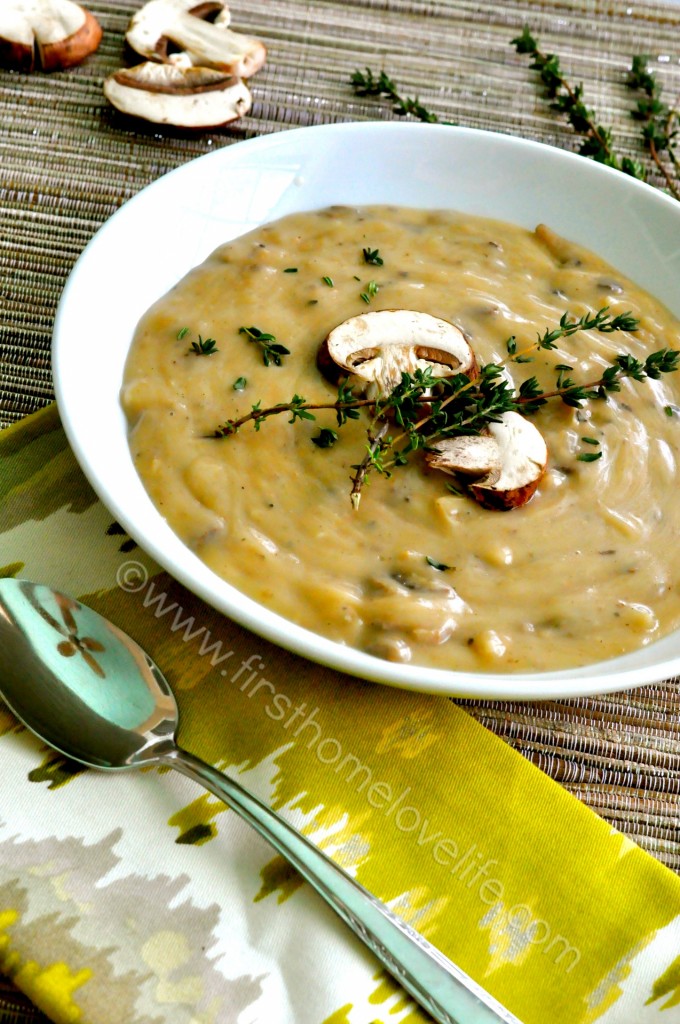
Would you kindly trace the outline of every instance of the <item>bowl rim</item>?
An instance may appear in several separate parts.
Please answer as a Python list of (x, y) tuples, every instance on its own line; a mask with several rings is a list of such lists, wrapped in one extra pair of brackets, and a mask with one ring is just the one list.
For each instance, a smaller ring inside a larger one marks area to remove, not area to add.
[[(494, 145), (559, 163), (578, 174), (623, 188), (645, 194), (645, 202), (675, 211), (674, 217), (680, 217), (680, 206), (671, 197), (649, 185), (576, 154), (539, 142), (487, 130), (437, 124), (372, 121), (317, 125), (263, 135), (223, 147), (193, 159), (157, 178), (125, 203), (96, 232), (73, 267), (60, 298), (54, 322), (52, 349), (52, 365), (57, 403), (64, 431), (80, 466), (98, 497), (145, 553), (184, 586), (226, 616), (270, 642), (321, 665), (365, 679), (405, 689), (455, 697), (503, 699), (554, 699), (608, 693), (659, 681), (680, 673), (680, 649), (670, 657), (647, 665), (629, 664), (635, 653), (572, 669), (512, 673), (459, 671), (388, 662), (312, 632), (251, 599), (213, 573), (173, 534), (186, 555), (180, 562), (168, 555), (168, 549), (156, 532), (142, 529), (133, 509), (107, 483), (106, 476), (94, 459), (86, 422), (76, 400), (78, 384), (68, 360), (68, 328), (82, 273), (88, 262), (105, 256), (107, 234), (125, 218), (129, 218), (157, 191), (190, 179), (199, 163), (206, 174), (221, 163), (245, 159), (245, 153), (258, 159), (283, 147), (295, 148), (299, 140), (316, 139), (322, 149), (331, 137), (402, 138), (421, 136), (423, 146), (426, 138), (444, 137)], [(158, 520), (165, 523), (160, 512), (151, 505)], [(247, 230), (265, 222), (258, 219)]]

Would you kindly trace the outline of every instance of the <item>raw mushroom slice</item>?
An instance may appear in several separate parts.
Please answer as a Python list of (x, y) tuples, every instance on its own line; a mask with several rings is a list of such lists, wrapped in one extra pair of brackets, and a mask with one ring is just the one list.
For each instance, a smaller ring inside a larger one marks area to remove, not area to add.
[(249, 90), (240, 79), (215, 69), (190, 67), (181, 68), (174, 65), (146, 62), (132, 68), (119, 70), (104, 82), (104, 93), (111, 104), (124, 113), (156, 123), (188, 128), (209, 128), (221, 126), (239, 118), (250, 109), (252, 100)]
[(404, 372), (412, 374), (417, 370), (431, 369), (435, 377), (448, 377), (461, 373), (474, 377), (477, 372), (475, 356), (463, 333), (449, 322), (425, 313), (409, 310), (397, 309), (364, 313), (346, 320), (331, 331), (322, 345), (318, 357), (318, 364), (325, 376), (335, 382), (347, 374), (355, 376), (368, 383), (367, 393), (387, 395), (398, 385)]
[(545, 471), (548, 455), (545, 440), (533, 423), (516, 412), (511, 411), (502, 414), (498, 422), (489, 423), (485, 434), (456, 437), (436, 442), (436, 450), (425, 454), (425, 459), (431, 467), (455, 475), (470, 477), (469, 492), (485, 508), (496, 510), (510, 510), (526, 504), (534, 494)]
[(126, 40), (135, 51), (151, 60), (173, 63), (177, 60), (201, 67), (211, 67), (245, 79), (257, 72), (265, 62), (266, 48), (259, 39), (235, 32), (228, 28), (230, 17), (228, 6), (220, 2), (198, 3), (194, 0), (150, 0), (133, 17), (126, 33)]
[(23, 72), (32, 72), (36, 66), (45, 71), (60, 70), (78, 64), (97, 49), (103, 34), (100, 25), (90, 12), (72, 0), (0, 0), (0, 66)]

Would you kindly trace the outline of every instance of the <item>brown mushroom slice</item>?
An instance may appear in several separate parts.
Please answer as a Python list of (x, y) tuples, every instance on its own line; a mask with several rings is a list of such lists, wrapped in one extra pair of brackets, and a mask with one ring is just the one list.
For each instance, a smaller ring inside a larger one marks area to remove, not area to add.
[(98, 22), (90, 12), (72, 0), (0, 0), (0, 65), (13, 70), (31, 72), (37, 66), (46, 71), (59, 70), (78, 64), (97, 49), (103, 33)]
[(469, 485), (469, 491), (478, 503), (488, 509), (505, 511), (525, 505), (534, 494), (545, 471), (548, 453), (544, 438), (532, 422), (516, 412), (503, 413), (498, 422), (489, 423), (486, 434), (445, 439), (436, 443), (436, 451), (426, 453), (425, 459), (431, 467), (453, 474), (458, 474), (474, 479)]
[(181, 68), (174, 65), (146, 62), (129, 69), (117, 71), (104, 82), (104, 95), (121, 112), (156, 123), (188, 128), (208, 128), (221, 126), (239, 118), (250, 109), (252, 101), (249, 90), (241, 80), (218, 70), (206, 68)]
[(368, 383), (377, 394), (388, 395), (398, 385), (404, 372), (412, 374), (417, 370), (430, 369), (435, 377), (449, 377), (461, 372), (473, 377), (477, 371), (475, 356), (462, 331), (449, 322), (425, 313), (411, 310), (397, 309), (364, 313), (346, 320), (331, 331), (319, 351), (318, 364), (326, 376), (337, 379), (344, 374), (353, 375)]
[(227, 5), (219, 2), (198, 3), (194, 0), (150, 0), (133, 17), (126, 33), (126, 40), (135, 51), (151, 60), (173, 62), (176, 54), (187, 58), (192, 65), (217, 69), (242, 78), (250, 77), (261, 68), (266, 59), (266, 48), (260, 39), (235, 32), (228, 28), (230, 17)]

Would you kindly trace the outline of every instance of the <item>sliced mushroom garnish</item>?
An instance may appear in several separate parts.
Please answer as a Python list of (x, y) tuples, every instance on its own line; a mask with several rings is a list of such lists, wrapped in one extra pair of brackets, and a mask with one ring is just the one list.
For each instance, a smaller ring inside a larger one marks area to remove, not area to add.
[(449, 377), (459, 373), (475, 376), (477, 371), (475, 356), (463, 333), (448, 321), (417, 311), (398, 309), (364, 313), (346, 320), (331, 331), (319, 350), (318, 364), (324, 375), (336, 383), (344, 375), (354, 375), (371, 386), (366, 391), (387, 396), (401, 381), (402, 373), (414, 374), (416, 370), (430, 369), (435, 377)]
[(484, 434), (451, 438), (435, 442), (436, 450), (425, 454), (426, 461), (433, 468), (470, 479), (469, 491), (478, 503), (487, 508), (497, 510), (509, 510), (526, 504), (534, 494), (545, 471), (548, 453), (544, 438), (532, 422), (514, 411), (503, 413), (498, 422), (489, 423)]
[(179, 67), (173, 64), (160, 64), (146, 62), (131, 68), (118, 71), (104, 82), (104, 92), (108, 100), (121, 112), (156, 123), (188, 128), (210, 128), (220, 126), (238, 119), (250, 109), (252, 101), (249, 90), (239, 78), (211, 68)]
[(230, 16), (227, 5), (220, 2), (197, 2), (193, 0), (149, 0), (132, 19), (126, 33), (126, 40), (135, 51), (151, 60), (166, 62), (185, 59), (194, 66), (214, 68), (242, 78), (251, 76), (263, 66), (267, 49), (259, 39), (233, 31), (229, 28)]
[(103, 33), (98, 22), (90, 12), (72, 0), (0, 0), (0, 65), (17, 71), (32, 72), (36, 66), (45, 71), (59, 70), (78, 64), (97, 49)]

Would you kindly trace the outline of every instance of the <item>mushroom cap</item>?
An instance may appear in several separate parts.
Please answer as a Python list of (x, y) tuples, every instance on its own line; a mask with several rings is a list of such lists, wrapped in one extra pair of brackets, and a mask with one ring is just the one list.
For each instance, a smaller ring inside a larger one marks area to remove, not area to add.
[(412, 374), (417, 370), (431, 369), (436, 377), (448, 377), (460, 373), (474, 376), (477, 371), (475, 356), (462, 331), (449, 322), (426, 313), (410, 310), (396, 309), (363, 313), (344, 321), (330, 332), (322, 345), (318, 358), (319, 366), (326, 375), (337, 380), (345, 371), (375, 385), (381, 394), (388, 394), (400, 383), (402, 372)]
[(16, 70), (31, 72), (37, 65), (45, 71), (58, 70), (78, 64), (98, 48), (103, 33), (98, 22), (90, 12), (72, 0), (3, 0), (0, 4), (0, 65)]
[(548, 456), (547, 445), (541, 433), (531, 421), (514, 411), (501, 414), (498, 422), (490, 422), (484, 434), (456, 437), (435, 442), (435, 451), (425, 453), (426, 462), (433, 468), (473, 478), (469, 486), (470, 494), (484, 507), (496, 510), (509, 510), (527, 503), (535, 492), (546, 468)]
[(126, 33), (126, 40), (136, 52), (150, 60), (174, 62), (179, 57), (196, 66), (214, 68), (242, 78), (250, 77), (261, 68), (266, 58), (266, 48), (259, 39), (232, 31), (228, 26), (230, 18), (228, 5), (218, 2), (198, 3), (194, 0), (149, 0), (132, 18)]
[(114, 73), (104, 82), (104, 92), (108, 100), (121, 112), (156, 123), (189, 128), (203, 128), (216, 127), (238, 119), (250, 109), (252, 101), (249, 90), (240, 79), (215, 69), (190, 67), (145, 62), (137, 66)]

